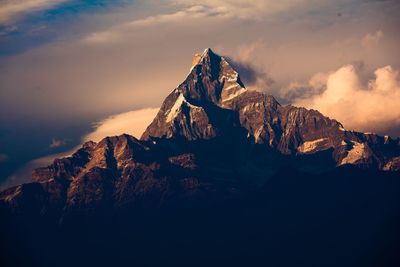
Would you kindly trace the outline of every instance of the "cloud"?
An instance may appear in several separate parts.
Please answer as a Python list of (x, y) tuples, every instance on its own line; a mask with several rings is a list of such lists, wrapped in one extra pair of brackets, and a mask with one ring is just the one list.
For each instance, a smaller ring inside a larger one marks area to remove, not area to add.
[(58, 148), (66, 145), (68, 141), (68, 139), (62, 139), (52, 138), (52, 141), (49, 146), (51, 148)]
[(220, 16), (224, 14), (223, 10), (211, 9), (201, 5), (195, 5), (173, 13), (165, 14), (161, 14), (147, 17), (143, 19), (140, 19), (129, 22), (127, 25), (132, 26), (143, 27), (150, 26), (156, 24), (170, 22), (176, 22), (181, 21), (182, 18), (189, 16), (196, 18), (200, 18), (208, 16)]
[(18, 31), (18, 26), (14, 25), (6, 25), (1, 28), (0, 29), (0, 36), (5, 36), (13, 33)]
[(376, 69), (374, 73), (375, 78), (370, 80), (367, 85), (362, 83), (356, 67), (352, 65), (346, 65), (333, 72), (328, 74), (326, 82), (326, 89), (320, 94), (315, 95), (309, 99), (297, 99), (294, 104), (318, 110), (329, 117), (334, 118), (343, 123), (347, 129), (369, 132), (373, 131), (378, 133), (385, 134), (400, 135), (400, 91), (399, 72), (388, 65), (384, 67)]
[[(296, 6), (307, 1), (303, 0), (283, 0), (279, 1), (269, 0), (250, 0), (246, 1), (236, 0), (204, 0), (200, 2), (209, 9), (217, 11), (222, 15), (226, 17), (232, 17), (242, 19), (259, 19), (264, 16), (279, 13), (285, 11)], [(198, 4), (198, 1), (188, 0), (176, 0), (175, 3), (185, 6), (195, 5)]]
[(24, 14), (35, 11), (42, 10), (61, 3), (67, 0), (8, 0), (4, 0), (0, 2), (0, 24), (8, 23), (16, 18), (21, 15)]
[(97, 142), (107, 136), (113, 136), (122, 134), (126, 133), (132, 135), (137, 138), (140, 138), (145, 129), (149, 125), (156, 115), (159, 109), (160, 108), (147, 108), (145, 109), (137, 110), (119, 114), (111, 116), (103, 120), (96, 124), (95, 131), (85, 136), (84, 141), (93, 141)]
[[(217, 48), (218, 53), (226, 55), (244, 66), (243, 70), (250, 70), (248, 66), (257, 70), (258, 88), (267, 88), (269, 93), (277, 95), (280, 89), (291, 82), (306, 79), (314, 73), (335, 68), (349, 62), (361, 59), (374, 68), (387, 64), (397, 67), (400, 62), (398, 58), (391, 56), (398, 46), (382, 50), (379, 55), (363, 54), (365, 49), (360, 49), (360, 36), (354, 32), (368, 32), (365, 20), (374, 24), (375, 18), (360, 15), (356, 23), (329, 24), (329, 29), (319, 24), (326, 21), (304, 12), (304, 7), (292, 9), (288, 14), (271, 21), (270, 16), (264, 21), (256, 20), (246, 21), (226, 17), (223, 9), (216, 13), (218, 5), (223, 5), (222, 1), (198, 3), (189, 0), (190, 5), (181, 3), (172, 11), (168, 6), (154, 7), (142, 13), (134, 13), (133, 8), (128, 11), (134, 14), (116, 22), (100, 22), (105, 16), (97, 16), (95, 20), (85, 17), (85, 21), (78, 20), (79, 25), (73, 25), (72, 33), (78, 27), (83, 35), (68, 33), (60, 40), (2, 60), (0, 76), (2, 83), (0, 102), (0, 114), (9, 114), (42, 118), (77, 117), (98, 116), (88, 121), (135, 108), (158, 106), (171, 89), (183, 80), (190, 66), (190, 61), (193, 55), (207, 47)], [(345, 39), (348, 35), (357, 37), (353, 46), (329, 47), (336, 40)], [(385, 32), (385, 42), (395, 43), (388, 29), (382, 25), (381, 29)], [(227, 6), (241, 7), (238, 1), (227, 1)], [(247, 72), (249, 80), (254, 81), (254, 72)], [(215, 8), (210, 11), (205, 7), (207, 3)], [(295, 25), (288, 18), (297, 17)], [(320, 14), (326, 14), (327, 10), (318, 10)], [(272, 76), (275, 82), (271, 85), (269, 80)], [(373, 59), (363, 60), (367, 56)], [(246, 74), (239, 73), (245, 79)], [(94, 29), (93, 24), (100, 25)], [(114, 14), (110, 14), (114, 21)], [(60, 29), (64, 36), (64, 30)]]
[(297, 82), (292, 82), (285, 88), (283, 88), (279, 96), (286, 101), (290, 103), (294, 102), (298, 99), (308, 99), (313, 97), (322, 93), (326, 90), (326, 86), (327, 80), (329, 76), (329, 73), (324, 73), (320, 72), (313, 75), (307, 83)]
[[(135, 110), (111, 116), (95, 124), (95, 128), (94, 131), (86, 135), (82, 138), (82, 142), (91, 141), (98, 142), (107, 136), (112, 136), (119, 135), (124, 133), (132, 135), (137, 138), (140, 138), (145, 129), (151, 122), (160, 108), (147, 108), (145, 109)], [(31, 160), (11, 175), (0, 185), (0, 189), (6, 188), (30, 181), (32, 171), (37, 168), (50, 165), (56, 158), (61, 158), (71, 156), (80, 146), (80, 145), (65, 152), (49, 155)], [(54, 148), (64, 145), (65, 140), (59, 140), (54, 138), (51, 143)], [(4, 160), (8, 159), (7, 155), (3, 154), (0, 154), (0, 163)]]
[(56, 158), (60, 158), (67, 157), (73, 154), (79, 147), (76, 147), (72, 149), (65, 152), (54, 154), (49, 155), (35, 159), (30, 161), (24, 165), (11, 175), (7, 177), (5, 181), (0, 184), (0, 190), (4, 189), (24, 183), (27, 183), (31, 181), (31, 176), (34, 169), (50, 165)]
[(250, 43), (238, 46), (235, 50), (230, 53), (233, 56), (224, 56), (232, 66), (239, 74), (243, 82), (247, 88), (261, 91), (265, 91), (269, 89), (274, 82), (267, 70), (265, 70), (264, 66), (255, 64), (259, 52), (262, 51), (265, 45), (262, 41), (258, 40)]
[(266, 71), (259, 67), (254, 66), (251, 62), (238, 61), (233, 59), (228, 56), (224, 56), (232, 66), (239, 74), (241, 79), (247, 88), (262, 91), (267, 90), (274, 82), (273, 80)]
[(124, 40), (125, 33), (161, 24), (170, 23), (178, 23), (186, 19), (191, 19), (202, 18), (212, 16), (224, 16), (224, 11), (219, 9), (211, 8), (206, 7), (201, 5), (194, 5), (175, 12), (163, 14), (159, 14), (146, 17), (141, 19), (137, 19), (117, 25), (108, 29), (104, 31), (95, 32), (91, 33), (83, 38), (83, 43), (92, 44), (113, 44), (120, 42)]
[(134, 20), (120, 24), (103, 31), (95, 32), (91, 33), (83, 38), (83, 43), (93, 44), (116, 43), (122, 41), (124, 37), (124, 33), (137, 29), (141, 29), (157, 25), (161, 25), (167, 23), (179, 23), (185, 20), (191, 20), (200, 18), (215, 17), (229, 19), (235, 19), (256, 20), (266, 15), (271, 15), (286, 11), (301, 4), (306, 2), (306, 0), (287, 0), (275, 1), (269, 0), (265, 1), (255, 0), (246, 1), (232, 0), (225, 1), (215, 0), (209, 0), (201, 1), (200, 5), (198, 1), (185, 0), (179, 1), (171, 1), (173, 6), (177, 7), (179, 11), (168, 13), (164, 13), (148, 16), (144, 18)]
[(383, 32), (380, 30), (379, 30), (374, 33), (368, 33), (361, 39), (361, 43), (363, 47), (368, 48), (374, 47), (378, 45), (381, 40), (384, 36)]

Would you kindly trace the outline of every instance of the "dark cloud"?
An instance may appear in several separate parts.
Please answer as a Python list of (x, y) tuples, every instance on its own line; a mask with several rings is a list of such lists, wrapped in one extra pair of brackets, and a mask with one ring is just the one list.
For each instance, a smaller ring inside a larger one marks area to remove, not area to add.
[(254, 87), (259, 90), (265, 90), (269, 88), (275, 81), (270, 77), (268, 73), (261, 68), (258, 68), (250, 63), (237, 60), (232, 59), (234, 58), (228, 56), (224, 56), (232, 66), (239, 74), (241, 79), (246, 86), (250, 87)]
[[(5, 154), (7, 157), (5, 161), (0, 161), (0, 184), (2, 183), (17, 170), (33, 159), (39, 158), (54, 153), (58, 153), (69, 150), (82, 143), (82, 136), (91, 131), (91, 123), (98, 119), (92, 118), (51, 121), (42, 121), (38, 120), (17, 118), (13, 121), (0, 120), (2, 124), (2, 128), (0, 136), (0, 154)], [(54, 136), (68, 136), (68, 141), (63, 146), (55, 147), (54, 145), (60, 145), (63, 139), (60, 140), (56, 139), (52, 147), (48, 147)]]
[(312, 97), (319, 94), (323, 92), (323, 88), (320, 88), (320, 90), (316, 90), (309, 85), (305, 84), (293, 84), (287, 92), (282, 94), (281, 98), (283, 101), (283, 103), (292, 103), (298, 99), (304, 99)]

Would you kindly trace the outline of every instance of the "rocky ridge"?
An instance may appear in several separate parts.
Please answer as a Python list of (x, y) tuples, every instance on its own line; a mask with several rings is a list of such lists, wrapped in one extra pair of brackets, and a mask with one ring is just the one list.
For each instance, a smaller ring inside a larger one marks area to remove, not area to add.
[(260, 144), (279, 151), (284, 155), (309, 154), (318, 152), (332, 148), (334, 150), (332, 155), (338, 165), (353, 164), (373, 166), (382, 169), (388, 169), (397, 164), (394, 156), (399, 156), (399, 139), (394, 140), (387, 136), (383, 137), (373, 134), (366, 134), (345, 130), (341, 124), (335, 120), (324, 116), (316, 110), (309, 110), (292, 106), (281, 106), (274, 97), (260, 92), (247, 90), (241, 81), (239, 75), (224, 58), (217, 55), (210, 49), (206, 49), (202, 54), (195, 57), (194, 63), (188, 76), (183, 83), (171, 92), (162, 105), (160, 111), (144, 133), (141, 139), (146, 140), (152, 137), (173, 139), (182, 138), (186, 140), (206, 140), (240, 131), (253, 143)]

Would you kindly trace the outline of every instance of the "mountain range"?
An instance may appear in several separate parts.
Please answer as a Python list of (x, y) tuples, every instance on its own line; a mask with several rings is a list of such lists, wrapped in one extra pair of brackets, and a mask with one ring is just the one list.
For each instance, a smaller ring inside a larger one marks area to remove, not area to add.
[[(398, 262), (396, 248), (399, 244), (400, 192), (400, 139), (346, 130), (341, 123), (314, 110), (280, 104), (274, 97), (258, 91), (246, 89), (239, 75), (228, 61), (208, 48), (203, 53), (195, 55), (188, 77), (166, 97), (157, 115), (139, 139), (126, 134), (104, 138), (99, 143), (87, 142), (71, 156), (54, 160), (53, 164), (35, 170), (32, 175), (32, 182), (7, 189), (0, 193), (0, 210), (3, 219), (1, 225), (8, 262), (26, 264), (28, 260), (51, 266), (59, 259), (64, 259), (61, 264), (106, 265), (127, 260), (141, 265), (225, 265), (267, 263), (272, 266), (386, 266)], [(27, 256), (21, 260), (15, 251), (23, 251)], [(263, 261), (263, 252), (270, 258)], [(68, 252), (76, 256), (68, 258)]]

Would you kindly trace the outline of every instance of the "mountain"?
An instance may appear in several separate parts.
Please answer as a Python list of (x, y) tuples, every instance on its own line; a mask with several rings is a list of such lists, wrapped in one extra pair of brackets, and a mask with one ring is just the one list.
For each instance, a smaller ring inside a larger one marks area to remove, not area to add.
[(281, 106), (274, 97), (260, 92), (247, 90), (241, 81), (239, 75), (224, 58), (217, 55), (210, 49), (206, 49), (201, 55), (196, 55), (188, 77), (167, 97), (156, 117), (144, 133), (141, 139), (146, 141), (151, 138), (184, 139), (189, 141), (198, 140), (208, 140), (238, 133), (237, 139), (249, 139), (251, 143), (263, 145), (287, 155), (311, 154), (329, 149), (333, 149), (332, 157), (338, 165), (349, 164), (363, 165), (381, 169), (399, 170), (400, 140), (392, 140), (389, 136), (381, 137), (375, 134), (366, 134), (350, 131), (346, 131), (340, 123), (324, 116), (317, 111), (290, 106)]
[[(400, 206), (400, 139), (345, 130), (339, 122), (324, 116), (316, 110), (280, 105), (274, 97), (261, 92), (246, 89), (238, 74), (226, 59), (207, 49), (201, 54), (196, 55), (187, 78), (167, 96), (158, 113), (139, 140), (129, 135), (107, 137), (97, 143), (88, 141), (70, 157), (57, 159), (49, 166), (33, 171), (31, 183), (19, 185), (0, 192), (0, 211), (4, 219), (0, 228), (6, 230), (7, 241), (18, 247), (29, 235), (35, 244), (42, 244), (39, 255), (46, 251), (44, 258), (65, 258), (64, 251), (56, 251), (47, 244), (56, 244), (66, 250), (83, 239), (87, 232), (92, 232), (91, 239), (123, 244), (116, 249), (106, 246), (105, 253), (120, 253), (133, 246), (145, 260), (144, 249), (136, 242), (150, 239), (156, 243), (165, 238), (177, 246), (198, 240), (194, 248), (204, 250), (204, 240), (212, 240), (222, 232), (221, 240), (224, 244), (233, 237), (225, 229), (235, 232), (233, 245), (248, 241), (246, 226), (272, 236), (268, 241), (259, 236), (249, 247), (258, 251), (264, 242), (280, 242), (286, 239), (296, 242), (334, 231), (323, 243), (336, 241), (334, 233), (343, 238), (344, 233), (356, 239), (366, 236), (380, 240), (374, 231), (386, 225), (394, 238), (398, 237), (391, 227), (398, 222)], [(344, 254), (331, 263), (344, 266), (340, 259), (358, 262), (360, 256), (370, 257), (366, 250), (360, 249), (351, 256)], [(221, 250), (223, 255), (215, 255), (207, 249), (209, 260), (222, 259), (238, 249), (228, 245)], [(300, 236), (296, 238), (280, 231), (291, 231), (289, 220), (299, 225), (292, 230)], [(331, 243), (338, 250), (340, 246), (351, 249), (360, 245), (356, 241), (346, 245)], [(357, 223), (347, 230), (342, 212), (346, 213), (347, 219)], [(308, 263), (313, 256), (300, 249), (305, 255), (296, 255)], [(172, 253), (170, 248), (158, 247), (157, 254)], [(381, 253), (389, 260), (394, 260), (389, 250)], [(197, 237), (189, 238), (182, 234), (182, 229)], [(276, 236), (264, 227), (280, 232), (282, 236)], [(331, 221), (337, 223), (336, 228), (328, 230)], [(327, 254), (309, 243), (305, 246)], [(311, 224), (322, 228), (312, 233)], [(296, 217), (280, 213), (283, 208)], [(388, 235), (383, 235), (383, 242), (389, 242)], [(295, 254), (298, 246), (287, 250)], [(107, 234), (99, 236), (94, 229)], [(183, 255), (174, 257), (175, 264)], [(53, 240), (58, 235), (64, 236), (59, 240)], [(315, 214), (321, 214), (323, 218), (315, 218)], [(382, 255), (374, 255), (380, 260)], [(99, 264), (103, 262), (96, 256)]]

